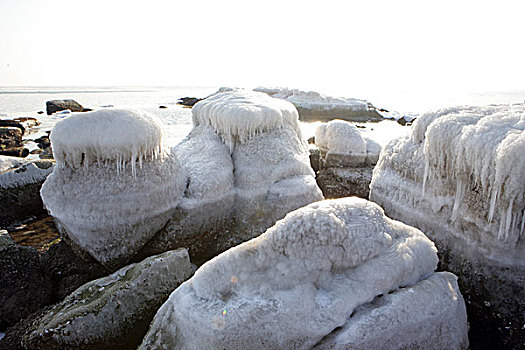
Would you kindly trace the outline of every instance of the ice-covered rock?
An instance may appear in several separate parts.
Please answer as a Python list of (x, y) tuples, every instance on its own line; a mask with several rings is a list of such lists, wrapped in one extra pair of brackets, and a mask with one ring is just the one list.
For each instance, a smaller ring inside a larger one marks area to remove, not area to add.
[(0, 156), (0, 227), (6, 227), (22, 220), (45, 213), (40, 195), (40, 189), (44, 180), (53, 170), (55, 164), (51, 161), (44, 160), (30, 161), (14, 157)]
[(351, 98), (343, 98), (326, 96), (317, 92), (309, 91), (308, 92), (295, 89), (258, 87), (253, 91), (263, 92), (275, 98), (283, 99), (291, 103), (297, 108), (301, 120), (321, 120), (342, 119), (359, 122), (370, 121), (379, 121), (383, 119), (377, 111), (368, 101)]
[(170, 222), (145, 248), (148, 252), (160, 250), (167, 246), (174, 248), (180, 246), (189, 247), (193, 262), (201, 263), (232, 246), (258, 235), (290, 211), (323, 198), (315, 182), (314, 174), (310, 166), (307, 145), (301, 136), (296, 108), (288, 102), (272, 98), (265, 94), (237, 89), (220, 92), (196, 104), (192, 109), (194, 128), (187, 138), (174, 148), (172, 152), (187, 174), (186, 189)]
[[(292, 212), (258, 237), (229, 250), (203, 265), (192, 278), (173, 292), (167, 302), (159, 309), (143, 342), (142, 349), (156, 349), (160, 348), (189, 349), (223, 348), (234, 349), (269, 348), (306, 349), (321, 345), (327, 335), (338, 333), (342, 326), (344, 340), (350, 348), (364, 339), (351, 340), (351, 335), (363, 335), (367, 344), (379, 344), (378, 338), (405, 338), (405, 344), (428, 344), (430, 339), (435, 342), (432, 347), (460, 348), (468, 344), (466, 336), (467, 328), (463, 300), (458, 290), (455, 277), (449, 274), (434, 274), (438, 257), (433, 243), (418, 230), (385, 217), (381, 208), (372, 202), (353, 197), (336, 200), (317, 202)], [(370, 325), (369, 318), (385, 316), (401, 324), (368, 334), (359, 330)], [(406, 328), (414, 324), (425, 325), (424, 333), (411, 337), (405, 337)], [(368, 318), (353, 318), (353, 312), (365, 314)], [(374, 303), (381, 295), (384, 301)]]
[(381, 147), (377, 142), (363, 135), (355, 125), (349, 122), (341, 120), (333, 120), (327, 123), (320, 124), (316, 130), (315, 142), (320, 152), (320, 169), (317, 175), (317, 181), (326, 198), (338, 198), (348, 196), (357, 196), (368, 199), (369, 186), (372, 176), (372, 170), (378, 159)]
[(22, 340), (22, 345), (27, 349), (64, 349), (68, 348), (83, 349), (125, 349), (137, 347), (146, 331), (156, 311), (174, 289), (191, 276), (192, 271), (187, 250), (168, 251), (161, 255), (151, 257), (139, 263), (129, 265), (108, 276), (90, 282), (80, 287), (58, 304), (38, 317)]
[[(444, 267), (459, 275), (470, 302), (471, 311), (479, 315), (476, 319), (485, 318), (480, 324), (494, 324), (493, 329), (478, 331), (481, 336), (487, 336), (489, 342), (499, 337), (502, 342), (493, 346), (509, 346), (525, 341), (522, 326), (525, 322), (525, 245), (524, 241), (525, 201), (525, 104), (510, 105), (493, 105), (482, 107), (452, 107), (425, 114), (416, 120), (411, 136), (392, 141), (383, 151), (372, 180), (370, 198), (384, 207), (387, 214), (420, 228), (434, 240), (442, 252)], [(513, 330), (513, 337), (495, 328)]]
[(161, 138), (161, 126), (154, 118), (144, 113), (121, 110), (102, 110), (75, 115), (57, 123), (51, 134), (53, 151), (58, 164), (55, 170), (43, 185), (41, 193), (45, 206), (52, 216), (56, 218), (67, 236), (80, 247), (105, 265), (114, 266), (125, 264), (171, 217), (184, 190), (185, 175), (176, 158), (160, 152)]

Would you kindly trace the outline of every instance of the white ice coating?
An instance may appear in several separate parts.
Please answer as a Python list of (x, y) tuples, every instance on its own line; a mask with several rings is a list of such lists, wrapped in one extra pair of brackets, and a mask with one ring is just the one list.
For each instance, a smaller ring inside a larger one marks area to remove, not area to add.
[(462, 240), (469, 246), (476, 246), (485, 257), (506, 264), (524, 264), (522, 252), (524, 248), (520, 242), (524, 232), (525, 212), (525, 104), (509, 105), (492, 105), (481, 107), (452, 107), (424, 114), (415, 121), (412, 135), (392, 142), (383, 150), (371, 184), (371, 199), (403, 216), (410, 212), (410, 217), (425, 227), (431, 224), (439, 231), (438, 222), (442, 223), (443, 232), (448, 232)]
[(331, 97), (312, 91), (303, 91), (295, 89), (281, 88), (273, 88), (257, 87), (253, 91), (263, 92), (275, 98), (284, 99), (298, 107), (311, 110), (330, 110), (334, 108), (341, 109), (345, 109), (355, 111), (366, 111), (368, 108), (368, 101), (353, 98)]
[(42, 181), (52, 172), (54, 165), (51, 161), (29, 161), (25, 159), (16, 157), (0, 156), (0, 189), (8, 189), (22, 186), (35, 183)]
[(54, 157), (60, 166), (68, 166), (72, 168), (77, 168), (83, 165), (87, 167), (94, 162), (107, 160), (114, 161), (118, 173), (129, 164), (134, 175), (136, 174), (135, 166), (137, 162), (141, 168), (143, 160), (150, 158), (156, 158), (160, 154), (162, 133), (160, 123), (151, 115), (144, 112), (118, 109), (103, 109), (91, 112), (77, 113), (57, 123), (51, 133), (50, 138), (53, 148)]
[[(290, 213), (260, 236), (227, 251), (203, 265), (191, 279), (176, 289), (158, 312), (142, 345), (143, 349), (163, 348), (188, 349), (226, 348), (230, 349), (273, 348), (309, 349), (335, 329), (353, 321), (349, 317), (357, 307), (372, 302), (378, 295), (385, 295), (401, 287), (415, 284), (433, 274), (438, 261), (434, 244), (418, 230), (386, 217), (378, 205), (359, 198), (352, 197), (336, 200), (316, 202)], [(425, 311), (415, 308), (410, 311), (416, 315)]]
[(356, 167), (376, 164), (382, 147), (375, 141), (363, 136), (358, 128), (353, 124), (347, 121), (339, 120), (333, 120), (329, 122), (320, 124), (317, 128), (315, 135), (315, 142), (321, 152), (324, 166), (329, 167), (333, 166), (340, 167)]
[[(498, 210), (500, 218), (499, 238), (505, 240), (511, 234), (523, 234), (522, 223), (524, 219), (525, 195), (525, 105), (506, 105), (502, 106), (475, 107), (450, 109), (445, 113), (440, 112), (426, 128), (424, 142), (425, 168), (424, 187), (429, 186), (443, 178), (456, 183), (455, 202), (452, 219), (456, 220), (465, 192), (475, 187), (490, 205), (486, 218), (489, 223), (493, 220), (494, 212)], [(420, 128), (418, 120), (415, 125)]]
[(356, 126), (346, 121), (340, 120), (333, 120), (329, 122), (321, 124), (316, 128), (315, 140), (316, 144), (320, 149), (330, 153), (345, 154), (353, 154), (366, 156), (366, 144), (365, 140)]
[(298, 122), (298, 114), (296, 108), (291, 104), (283, 100), (272, 98), (263, 93), (237, 89), (235, 90), (217, 93), (199, 102), (193, 106), (192, 113), (194, 126), (208, 125), (213, 127), (229, 147), (232, 154), (237, 142), (242, 143), (256, 134), (281, 128), (287, 125), (292, 127), (300, 138), (302, 138)]

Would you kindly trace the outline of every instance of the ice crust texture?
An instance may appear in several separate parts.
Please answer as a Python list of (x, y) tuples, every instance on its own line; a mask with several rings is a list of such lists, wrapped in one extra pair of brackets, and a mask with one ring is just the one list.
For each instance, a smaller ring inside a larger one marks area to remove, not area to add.
[(152, 116), (144, 112), (114, 109), (104, 109), (91, 112), (76, 114), (56, 124), (50, 136), (53, 147), (53, 153), (57, 163), (61, 166), (67, 165), (73, 168), (83, 165), (87, 167), (95, 161), (105, 160), (114, 161), (117, 166), (117, 172), (129, 164), (134, 175), (136, 163), (141, 165), (143, 160), (158, 157), (160, 153), (162, 135), (161, 124)]
[[(111, 109), (73, 116), (57, 124), (51, 133), (54, 150), (60, 165), (44, 184), (41, 192), (46, 208), (60, 223), (72, 240), (105, 265), (119, 265), (131, 257), (150, 241), (156, 252), (169, 242), (152, 239), (168, 223), (168, 241), (177, 239), (169, 234), (199, 235), (235, 216), (239, 228), (251, 233), (245, 240), (259, 234), (290, 211), (323, 198), (316, 184), (313, 171), (309, 165), (307, 146), (300, 132), (297, 110), (290, 103), (251, 91), (234, 90), (215, 94), (195, 105), (193, 111), (194, 128), (184, 140), (167, 153), (159, 153), (162, 126), (153, 118), (144, 113)], [(88, 129), (87, 136), (71, 137)]]
[(314, 91), (302, 91), (297, 89), (277, 88), (256, 87), (253, 91), (263, 92), (273, 97), (286, 100), (298, 107), (311, 110), (328, 110), (336, 108), (341, 108), (356, 111), (366, 111), (368, 108), (368, 101), (351, 98), (343, 98), (326, 96)]
[[(260, 236), (227, 251), (203, 265), (192, 278), (173, 292), (168, 300), (159, 310), (142, 345), (142, 349), (172, 348), (177, 349), (198, 349), (217, 348), (240, 349), (259, 348), (308, 349), (313, 347), (332, 348), (322, 340), (331, 333), (336, 338), (337, 348), (388, 346), (388, 338), (396, 339), (396, 344), (403, 346), (418, 344), (423, 345), (435, 334), (441, 334), (436, 344), (426, 343), (427, 347), (458, 349), (468, 345), (466, 315), (463, 300), (457, 286), (455, 276), (447, 273), (438, 274), (434, 273), (438, 261), (434, 244), (419, 230), (385, 217), (382, 209), (374, 203), (354, 197), (317, 202), (289, 213)], [(418, 336), (404, 338), (404, 327), (410, 318), (426, 326)], [(363, 332), (365, 328), (371, 327), (380, 318), (391, 320), (385, 331)], [(364, 317), (356, 319), (350, 315), (360, 310)], [(414, 286), (408, 290), (399, 288)]]
[(320, 151), (326, 167), (334, 166), (357, 167), (365, 165), (372, 165), (376, 164), (382, 147), (375, 141), (361, 135), (361, 133), (355, 125), (349, 122), (341, 120), (333, 120), (329, 122), (321, 124), (317, 127), (315, 137), (315, 142)]
[[(444, 109), (422, 115), (415, 123), (411, 137), (395, 140), (386, 147), (375, 171), (371, 186), (371, 199), (375, 196), (380, 204), (384, 200), (399, 200), (399, 196), (407, 196), (406, 201), (419, 210), (430, 208), (430, 213), (445, 217), (444, 223), (458, 233), (463, 232), (462, 238), (473, 242), (485, 256), (507, 263), (525, 265), (523, 244), (519, 240), (523, 236), (525, 220), (525, 104), (509, 105), (491, 105), (483, 107), (457, 107)], [(476, 229), (471, 229), (468, 225), (475, 225)]]

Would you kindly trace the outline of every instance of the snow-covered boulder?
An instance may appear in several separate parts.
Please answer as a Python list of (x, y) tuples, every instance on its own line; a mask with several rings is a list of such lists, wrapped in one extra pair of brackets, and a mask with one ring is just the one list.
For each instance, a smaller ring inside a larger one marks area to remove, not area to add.
[(368, 101), (352, 98), (331, 97), (312, 91), (303, 91), (295, 89), (257, 87), (254, 91), (262, 92), (279, 99), (283, 99), (291, 103), (297, 108), (301, 120), (305, 121), (314, 120), (324, 120), (341, 119), (358, 122), (373, 121), (379, 121), (383, 119), (377, 111)]
[(378, 159), (381, 147), (377, 142), (361, 134), (360, 130), (352, 123), (341, 120), (333, 120), (327, 123), (320, 124), (316, 129), (315, 142), (320, 152), (320, 169), (317, 175), (317, 181), (326, 198), (336, 198), (348, 196), (357, 196), (368, 199), (369, 186), (372, 176), (372, 170)]
[(184, 175), (180, 165), (175, 158), (161, 152), (161, 125), (151, 116), (144, 113), (124, 110), (108, 109), (74, 115), (57, 123), (50, 136), (57, 165), (42, 187), (41, 194), (46, 208), (57, 220), (66, 235), (82, 249), (107, 266), (120, 266), (127, 262), (171, 217), (184, 190)]
[(292, 104), (260, 93), (236, 89), (217, 93), (196, 104), (192, 109), (194, 129), (172, 152), (187, 174), (185, 192), (170, 223), (145, 248), (148, 252), (170, 247), (184, 246), (189, 248), (193, 261), (201, 263), (234, 245), (260, 234), (288, 212), (323, 198), (315, 182), (314, 174), (310, 166), (307, 145), (301, 134), (296, 109)]
[(40, 189), (45, 179), (53, 170), (55, 164), (51, 161), (43, 160), (31, 161), (15, 157), (0, 156), (0, 227), (6, 227), (19, 221), (35, 216), (41, 215), (45, 213), (40, 195)]
[[(191, 279), (176, 289), (157, 313), (143, 342), (141, 349), (201, 349), (216, 348), (239, 349), (307, 349), (317, 346), (323, 348), (328, 335), (335, 337), (341, 348), (351, 348), (358, 345), (368, 349), (383, 343), (388, 348), (388, 339), (395, 339), (397, 346), (429, 345), (433, 348), (459, 349), (468, 345), (467, 328), (464, 304), (454, 276), (447, 273), (438, 274), (434, 273), (438, 261), (434, 244), (418, 230), (386, 217), (380, 207), (363, 199), (353, 197), (336, 200), (316, 202), (292, 212), (258, 237), (228, 250), (202, 266)], [(378, 328), (373, 332), (363, 332), (364, 328), (371, 327), (374, 319), (393, 322), (386, 327)], [(406, 330), (416, 324), (421, 334)]]
[(29, 330), (22, 338), (22, 346), (27, 349), (85, 349), (134, 348), (139, 344), (155, 313), (174, 289), (191, 276), (192, 271), (187, 250), (170, 251), (147, 259), (139, 263), (129, 265), (108, 276), (90, 282), (80, 287), (62, 301), (36, 318)]
[[(479, 324), (492, 324), (494, 329), (481, 329), (477, 331), (489, 341), (502, 337), (495, 346), (509, 346), (525, 341), (522, 328), (525, 321), (525, 247), (524, 238), (525, 202), (525, 104), (511, 105), (493, 105), (482, 107), (453, 107), (425, 114), (416, 120), (411, 135), (391, 142), (382, 152), (372, 180), (370, 198), (382, 206), (388, 215), (420, 228), (434, 240), (442, 253), (443, 266), (460, 276), (463, 290), (470, 302), (470, 310), (479, 316), (472, 320), (474, 331), (478, 326), (475, 319), (484, 318)], [(506, 333), (505, 329), (512, 329), (512, 333)]]

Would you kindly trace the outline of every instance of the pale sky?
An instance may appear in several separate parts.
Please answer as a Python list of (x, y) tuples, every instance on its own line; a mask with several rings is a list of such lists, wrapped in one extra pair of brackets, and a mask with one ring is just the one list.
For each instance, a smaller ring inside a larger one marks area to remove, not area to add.
[(525, 1), (460, 1), (363, 1), (209, 0), (179, 1), (85, 0), (0, 0), (0, 86), (21, 85), (77, 85), (266, 86), (283, 86), (325, 91), (347, 91), (346, 96), (358, 91), (360, 95), (379, 90), (417, 91), (491, 91), (525, 89)]

